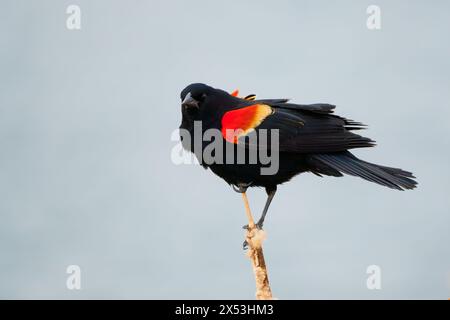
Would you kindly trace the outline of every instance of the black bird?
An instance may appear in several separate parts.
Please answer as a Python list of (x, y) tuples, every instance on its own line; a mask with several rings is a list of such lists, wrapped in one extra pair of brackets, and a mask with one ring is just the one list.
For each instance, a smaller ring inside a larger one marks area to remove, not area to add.
[[(200, 147), (194, 138), (195, 121), (200, 121), (202, 133), (209, 129), (215, 129), (222, 134), (223, 152), (228, 153), (233, 150), (233, 163), (216, 161), (211, 163), (201, 162), (202, 166), (210, 169), (229, 184), (237, 191), (245, 194), (248, 187), (264, 187), (268, 196), (262, 215), (256, 225), (262, 228), (268, 208), (275, 194), (278, 185), (288, 181), (293, 177), (303, 172), (310, 172), (318, 176), (329, 176), (340, 177), (344, 174), (360, 177), (368, 181), (397, 190), (414, 189), (417, 184), (412, 173), (401, 169), (378, 165), (361, 160), (347, 150), (358, 148), (372, 147), (376, 144), (372, 140), (354, 133), (353, 131), (363, 129), (365, 125), (333, 114), (334, 105), (321, 103), (313, 104), (294, 104), (285, 99), (268, 99), (256, 100), (254, 94), (243, 98), (237, 97), (237, 91), (231, 94), (200, 83), (195, 83), (186, 87), (181, 93), (182, 122), (180, 128), (189, 133), (190, 138), (181, 135), (183, 147), (192, 152), (200, 159), (209, 142), (201, 141)], [(271, 155), (277, 151), (279, 156), (279, 167), (276, 173), (268, 175), (261, 174), (261, 169), (269, 166), (259, 159), (254, 163), (237, 163), (237, 152), (239, 148), (244, 151), (246, 156), (252, 151), (265, 149)], [(254, 133), (259, 138), (264, 130), (279, 129), (278, 147), (272, 151), (269, 141), (256, 144), (247, 139)], [(235, 134), (231, 136), (225, 134), (230, 131)]]

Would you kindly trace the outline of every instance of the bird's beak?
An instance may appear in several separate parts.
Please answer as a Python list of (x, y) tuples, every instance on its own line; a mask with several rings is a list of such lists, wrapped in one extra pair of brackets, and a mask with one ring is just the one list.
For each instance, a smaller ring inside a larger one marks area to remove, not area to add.
[(196, 100), (192, 97), (190, 91), (186, 96), (182, 103), (182, 106), (185, 107), (191, 108), (192, 107), (199, 108), (198, 101)]

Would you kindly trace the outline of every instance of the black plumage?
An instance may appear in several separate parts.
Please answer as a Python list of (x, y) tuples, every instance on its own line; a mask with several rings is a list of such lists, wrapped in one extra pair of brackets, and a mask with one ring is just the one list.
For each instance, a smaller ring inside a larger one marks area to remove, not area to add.
[[(286, 99), (254, 99), (254, 95), (246, 99), (233, 96), (224, 91), (202, 84), (191, 84), (181, 92), (182, 108), (182, 122), (180, 128), (186, 129), (193, 134), (193, 121), (201, 121), (203, 131), (212, 128), (221, 130), (223, 124), (221, 120), (227, 112), (239, 110), (257, 105), (262, 105), (266, 108), (270, 108), (270, 115), (264, 117), (251, 131), (257, 134), (263, 129), (279, 129), (279, 171), (274, 175), (262, 175), (260, 170), (264, 165), (260, 163), (252, 164), (222, 164), (214, 163), (201, 165), (210, 169), (229, 184), (239, 187), (245, 191), (247, 187), (257, 186), (266, 188), (269, 198), (269, 205), (278, 184), (288, 181), (293, 177), (302, 172), (311, 172), (319, 176), (330, 176), (339, 177), (345, 174), (360, 177), (364, 179), (393, 189), (402, 190), (415, 188), (417, 183), (411, 173), (400, 169), (377, 165), (359, 159), (347, 150), (358, 148), (374, 147), (375, 142), (354, 132), (366, 128), (363, 124), (334, 114), (335, 105), (321, 103), (308, 105), (291, 103)], [(233, 148), (245, 148), (247, 153), (250, 149), (265, 147), (271, 152), (269, 143), (265, 146), (255, 145), (245, 139)], [(261, 227), (267, 209), (266, 207), (259, 224)], [(192, 140), (188, 150), (194, 152), (194, 144)], [(224, 145), (232, 143), (224, 140)]]

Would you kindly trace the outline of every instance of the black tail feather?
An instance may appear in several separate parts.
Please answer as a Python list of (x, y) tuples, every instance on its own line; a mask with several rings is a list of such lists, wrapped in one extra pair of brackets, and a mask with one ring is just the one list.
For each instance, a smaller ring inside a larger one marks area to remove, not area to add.
[(390, 188), (399, 190), (414, 189), (417, 184), (411, 172), (408, 172), (401, 169), (388, 167), (370, 163), (359, 159), (349, 152), (345, 152), (343, 153), (321, 154), (314, 155), (314, 158), (320, 161), (331, 168), (343, 173), (354, 176), (358, 176), (364, 179)]

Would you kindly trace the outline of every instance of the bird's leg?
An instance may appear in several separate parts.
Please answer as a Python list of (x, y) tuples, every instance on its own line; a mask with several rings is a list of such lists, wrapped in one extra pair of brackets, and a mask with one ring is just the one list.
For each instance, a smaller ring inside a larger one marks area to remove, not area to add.
[(267, 190), (268, 195), (263, 212), (260, 218), (256, 224), (256, 226), (260, 229), (262, 229), (267, 212), (273, 198), (274, 198), (276, 191), (276, 187), (275, 189)]

